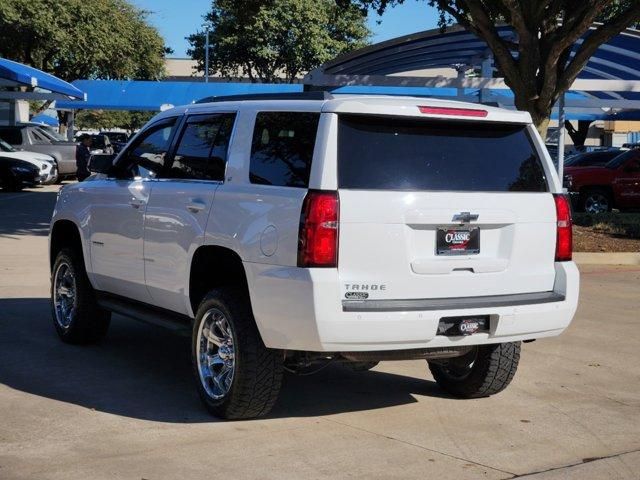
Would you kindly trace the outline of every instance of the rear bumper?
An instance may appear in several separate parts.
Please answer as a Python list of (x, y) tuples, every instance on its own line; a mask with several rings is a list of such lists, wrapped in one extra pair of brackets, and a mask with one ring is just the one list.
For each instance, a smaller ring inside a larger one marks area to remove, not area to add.
[[(271, 348), (312, 351), (358, 351), (399, 350), (487, 344), (526, 340), (558, 335), (570, 324), (577, 307), (579, 288), (579, 273), (574, 262), (563, 262), (555, 264), (556, 278), (553, 291), (491, 297), (478, 297), (459, 299), (392, 300), (359, 302), (340, 301), (339, 283), (334, 269), (305, 269), (249, 263), (245, 263), (250, 288), (253, 311), (265, 345)], [(490, 331), (469, 336), (453, 337), (436, 335), (440, 318), (466, 315), (490, 315)]]

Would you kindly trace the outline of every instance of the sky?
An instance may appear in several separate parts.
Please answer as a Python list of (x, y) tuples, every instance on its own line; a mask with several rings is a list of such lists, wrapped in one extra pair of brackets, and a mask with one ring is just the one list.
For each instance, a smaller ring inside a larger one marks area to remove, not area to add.
[[(153, 12), (148, 19), (157, 28), (165, 39), (166, 45), (174, 49), (173, 57), (185, 57), (188, 44), (184, 38), (198, 29), (202, 24), (204, 15), (211, 5), (210, 0), (130, 0), (130, 2), (142, 9)], [(404, 4), (389, 9), (383, 16), (379, 18), (373, 11), (369, 16), (368, 25), (372, 33), (371, 43), (375, 43), (400, 36), (437, 27), (437, 12), (423, 0), (406, 0)]]

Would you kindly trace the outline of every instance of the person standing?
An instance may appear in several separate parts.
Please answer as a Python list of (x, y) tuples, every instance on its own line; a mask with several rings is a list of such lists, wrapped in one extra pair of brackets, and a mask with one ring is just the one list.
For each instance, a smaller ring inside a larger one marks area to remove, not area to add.
[(77, 177), (78, 181), (82, 181), (86, 179), (90, 174), (88, 167), (89, 159), (91, 155), (90, 149), (92, 142), (92, 136), (85, 134), (80, 137), (80, 142), (76, 148), (76, 155)]

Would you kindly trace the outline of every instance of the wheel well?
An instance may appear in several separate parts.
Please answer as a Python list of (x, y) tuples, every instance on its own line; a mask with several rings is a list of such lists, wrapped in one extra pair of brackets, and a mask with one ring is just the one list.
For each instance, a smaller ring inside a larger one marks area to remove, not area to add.
[(66, 220), (60, 220), (53, 225), (51, 233), (50, 248), (50, 268), (52, 268), (58, 253), (64, 248), (71, 248), (77, 251), (82, 255), (82, 244), (80, 234), (78, 228), (72, 221)]
[(248, 287), (244, 267), (240, 258), (235, 252), (225, 247), (213, 246), (202, 246), (197, 249), (192, 259), (189, 284), (189, 293), (190, 301), (194, 315), (203, 298), (211, 289), (223, 286), (231, 286), (240, 287), (248, 291)]
[(599, 190), (607, 192), (611, 197), (613, 200), (613, 190), (611, 186), (609, 185), (587, 185), (589, 186), (584, 186), (580, 188), (580, 192), (581, 194), (585, 194), (588, 192)]
[(603, 191), (607, 193), (611, 202), (612, 206), (615, 206), (615, 199), (612, 187), (609, 185), (589, 185), (581, 187), (579, 191), (581, 195), (585, 195), (593, 191)]

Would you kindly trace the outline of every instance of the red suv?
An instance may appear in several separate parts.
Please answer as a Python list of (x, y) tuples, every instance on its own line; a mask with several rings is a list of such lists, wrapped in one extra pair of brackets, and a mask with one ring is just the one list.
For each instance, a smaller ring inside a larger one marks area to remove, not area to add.
[(603, 166), (581, 167), (573, 167), (569, 166), (565, 167), (564, 183), (574, 201), (574, 206), (579, 210), (591, 213), (598, 213), (610, 211), (614, 207), (620, 209), (640, 209), (640, 149), (633, 149), (620, 154)]

